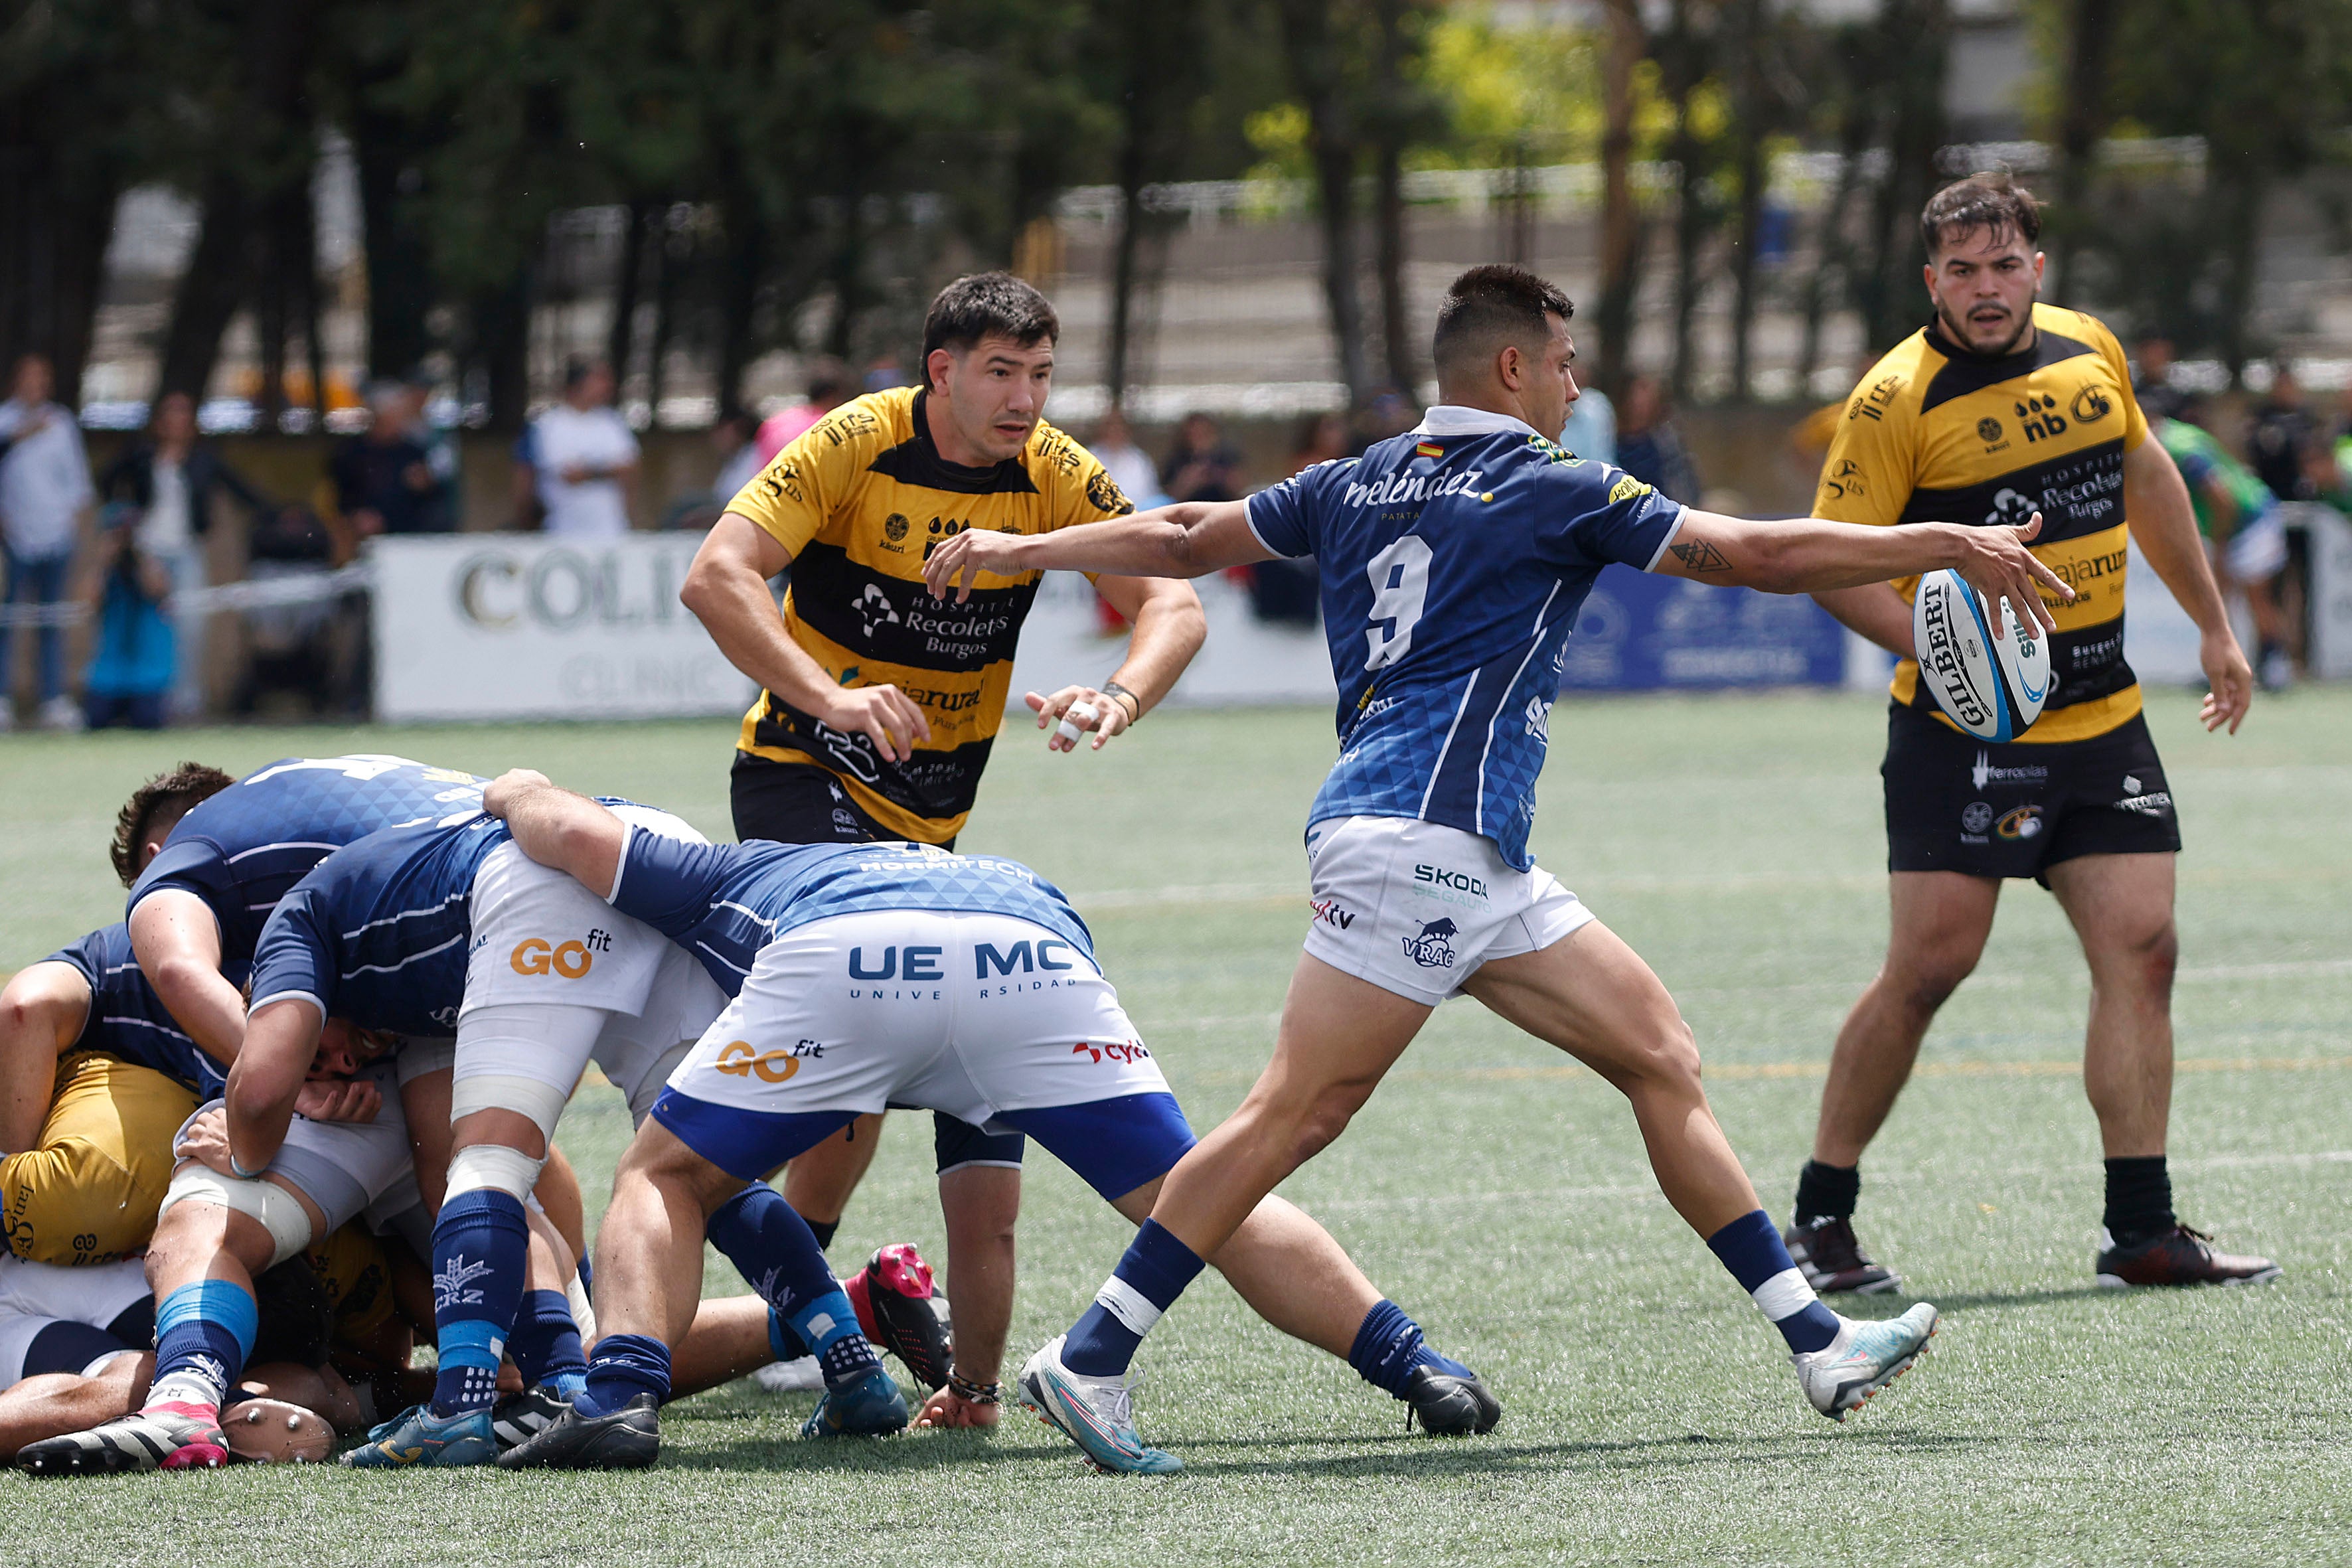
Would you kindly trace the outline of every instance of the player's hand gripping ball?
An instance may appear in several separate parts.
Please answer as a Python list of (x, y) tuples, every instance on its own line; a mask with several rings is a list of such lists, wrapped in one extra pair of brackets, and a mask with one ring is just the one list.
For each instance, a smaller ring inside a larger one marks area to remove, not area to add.
[(1937, 707), (1968, 734), (1990, 742), (2008, 742), (2024, 731), (2042, 713), (2053, 684), (2048, 644), (2032, 618), (2014, 616), (2006, 598), (1992, 605), (1955, 572), (1941, 569), (1921, 577), (1914, 607), (1914, 643), (1921, 676)]

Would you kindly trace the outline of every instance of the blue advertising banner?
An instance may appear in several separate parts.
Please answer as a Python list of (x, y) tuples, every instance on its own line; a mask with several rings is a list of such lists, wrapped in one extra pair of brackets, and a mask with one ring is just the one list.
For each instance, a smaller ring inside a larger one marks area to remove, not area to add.
[(1581, 608), (1577, 626), (1565, 645), (1560, 680), (1562, 690), (1690, 689), (1842, 683), (1845, 660), (1845, 632), (1809, 597), (1722, 587), (1612, 567), (1601, 575)]

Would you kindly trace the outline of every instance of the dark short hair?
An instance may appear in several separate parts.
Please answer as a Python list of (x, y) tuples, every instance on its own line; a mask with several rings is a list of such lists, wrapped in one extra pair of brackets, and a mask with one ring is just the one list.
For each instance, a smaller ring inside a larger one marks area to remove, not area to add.
[(1036, 288), (1007, 272), (992, 271), (961, 277), (942, 289), (930, 304), (923, 325), (922, 355), (927, 367), (929, 354), (936, 350), (966, 351), (988, 336), (1002, 336), (1024, 348), (1058, 340), (1059, 321), (1053, 306)]
[(1508, 343), (1532, 347), (1549, 336), (1549, 317), (1571, 318), (1573, 304), (1557, 286), (1520, 267), (1506, 264), (1489, 264), (1472, 268), (1454, 280), (1439, 308), (1433, 342), (1433, 358), (1441, 369), (1473, 359), (1482, 360)]
[(1978, 229), (1988, 229), (1996, 239), (2004, 232), (2013, 232), (2030, 246), (2037, 240), (2041, 226), (2041, 205), (2036, 197), (2006, 172), (1979, 172), (1942, 188), (1928, 200), (1920, 216), (1920, 234), (1924, 250), (1932, 258), (1948, 240), (1956, 240)]
[(603, 363), (600, 359), (576, 354), (568, 357), (564, 366), (562, 384), (566, 392), (574, 389), (585, 381)]
[(224, 771), (190, 761), (167, 773), (156, 776), (135, 790), (120, 813), (109, 854), (119, 879), (126, 889), (133, 885), (139, 874), (138, 853), (155, 817), (168, 810), (183, 813), (236, 782)]

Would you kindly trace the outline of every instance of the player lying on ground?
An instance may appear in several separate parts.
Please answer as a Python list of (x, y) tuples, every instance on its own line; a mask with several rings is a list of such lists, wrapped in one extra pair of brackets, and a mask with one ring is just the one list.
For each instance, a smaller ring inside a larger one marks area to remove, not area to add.
[[(0, 1257), (0, 1460), (51, 1437), (95, 1427), (138, 1409), (146, 1396), (154, 1364), (155, 1305), (140, 1259), (71, 1268)], [(254, 1280), (257, 1320), (252, 1366), (231, 1392), (222, 1426), (227, 1456), (245, 1460), (316, 1460), (323, 1458), (336, 1430), (352, 1429), (363, 1418), (355, 1391), (330, 1364), (330, 1293), (307, 1261), (291, 1259)]]
[[(1092, 959), (1089, 932), (1058, 891), (1013, 862), (910, 846), (698, 845), (659, 837), (531, 773), (509, 773), (489, 788), (485, 808), (505, 815), (520, 849), (610, 894), (612, 908), (666, 932), (737, 987), (735, 997), (677, 1069), (623, 1159), (597, 1245), (601, 1327), (586, 1392), (550, 1430), (499, 1460), (508, 1466), (636, 1467), (654, 1462), (669, 1356), (694, 1303), (706, 1234), (818, 1352), (829, 1386), (805, 1433), (893, 1431), (905, 1423), (905, 1405), (861, 1337), (805, 1223), (755, 1176), (888, 1102), (936, 1110), (1035, 1138), (1129, 1218), (1141, 1217), (1192, 1137), (1172, 1094)], [(1470, 1370), (1428, 1351), (1410, 1317), (1378, 1295), (1328, 1235), (1288, 1203), (1268, 1196), (1238, 1219), (1213, 1258), (1245, 1301), (1276, 1326), (1348, 1360), (1439, 1432), (1485, 1431), (1500, 1411)], [(1011, 1237), (992, 1268), (953, 1290), (958, 1375), (926, 1412), (942, 1425), (990, 1424), (1013, 1294)]]
[[(409, 1170), (408, 1138), (388, 1064), (377, 1061), (395, 1042), (336, 1020), (320, 1033), (304, 1064), (306, 1079), (328, 1085), (368, 1114), (344, 1121), (295, 1117), (274, 1157), (247, 1177), (227, 1154), (224, 1112), (217, 1102), (193, 1116), (174, 1144), (180, 1159), (157, 1221), (144, 1267), (155, 1310), (155, 1361), (152, 1384), (135, 1413), (24, 1447), (18, 1466), (42, 1475), (215, 1467), (229, 1458), (221, 1413), (255, 1349), (260, 1321), (255, 1281), (387, 1200), (413, 1206), (413, 1189), (395, 1198)], [(306, 1458), (323, 1458), (331, 1443), (321, 1428)]]
[(1286, 1003), (1274, 1057), (1242, 1107), (1171, 1171), (1148, 1221), (1087, 1314), (1024, 1369), (1023, 1394), (1105, 1467), (1162, 1471), (1179, 1463), (1137, 1438), (1122, 1379), (1143, 1336), (1265, 1193), (1338, 1136), (1441, 1001), (1463, 993), (1592, 1068), (1629, 1097), (1663, 1192), (1784, 1335), (1807, 1398), (1836, 1419), (1906, 1368), (1933, 1331), (1937, 1312), (1925, 1303), (1890, 1323), (1847, 1322), (1822, 1307), (1795, 1268), (1706, 1103), (1694, 1037), (1664, 987), (1640, 958), (1534, 862), (1526, 846), (1566, 636), (1605, 564), (1791, 594), (1946, 566), (2049, 625), (2036, 588), (2069, 593), (2023, 546), (2034, 530), (1930, 525), (1879, 530), (1809, 520), (1748, 521), (1688, 510), (1607, 465), (1580, 461), (1554, 444), (1574, 396), (1569, 302), (1551, 284), (1513, 267), (1465, 272), (1442, 304), (1433, 348), (1443, 395), (1419, 428), (1346, 461), (1321, 464), (1244, 502), (1186, 504), (1032, 539), (970, 532), (941, 543), (925, 574), (941, 596), (1045, 567), (1191, 577), (1279, 555), (1317, 557), (1339, 703), (1341, 754), (1311, 810), (1307, 842), (1316, 918)]

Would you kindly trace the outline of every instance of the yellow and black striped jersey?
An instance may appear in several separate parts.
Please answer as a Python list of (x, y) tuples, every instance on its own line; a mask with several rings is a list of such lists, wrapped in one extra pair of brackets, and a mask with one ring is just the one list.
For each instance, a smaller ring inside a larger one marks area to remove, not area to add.
[[(1931, 325), (1901, 342), (1873, 366), (1848, 403), (1824, 461), (1813, 511), (1825, 519), (1878, 525), (1935, 521), (1982, 525), (2023, 523), (2038, 510), (2044, 521), (2032, 551), (2077, 593), (2072, 605), (2050, 605), (2059, 629), (2051, 639), (2053, 687), (2042, 718), (2017, 739), (2023, 742), (2060, 743), (2104, 734), (2140, 711), (2140, 690), (2123, 654), (2126, 529), (2123, 500), (2123, 458), (2148, 435), (2119, 342), (2105, 325), (2086, 314), (2037, 303), (2033, 346), (2004, 357), (1971, 354)], [(1918, 682), (1916, 660), (1898, 662), (1891, 689), (1894, 699), (1946, 721)], [(1895, 583), (1907, 604), (1916, 597), (1916, 577)]]
[(773, 537), (794, 557), (783, 612), (788, 635), (843, 686), (896, 685), (924, 710), (932, 733), (908, 763), (883, 762), (864, 734), (844, 735), (765, 690), (745, 717), (739, 749), (776, 762), (816, 763), (835, 774), (861, 808), (890, 830), (918, 842), (946, 843), (961, 829), (1006, 707), (1015, 646), (1041, 574), (982, 574), (967, 604), (935, 600), (920, 582), (923, 562), (940, 541), (971, 528), (1033, 535), (1131, 512), (1133, 506), (1097, 459), (1066, 434), (1042, 421), (1018, 457), (978, 469), (945, 461), (930, 437), (921, 389), (902, 388), (865, 395), (835, 410), (786, 447), (729, 505)]

